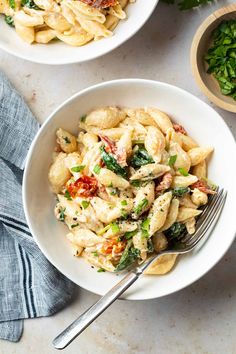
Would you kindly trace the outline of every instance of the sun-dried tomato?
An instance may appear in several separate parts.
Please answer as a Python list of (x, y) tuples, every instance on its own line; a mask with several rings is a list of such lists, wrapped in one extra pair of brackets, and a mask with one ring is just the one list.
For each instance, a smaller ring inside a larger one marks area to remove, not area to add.
[(208, 183), (203, 180), (200, 180), (196, 182), (190, 186), (191, 189), (195, 189), (196, 188), (200, 190), (202, 192), (203, 192), (207, 194), (216, 194), (216, 191), (212, 190), (207, 184)]
[(117, 238), (113, 238), (103, 243), (102, 250), (101, 248), (102, 253), (107, 254), (111, 254), (113, 250), (115, 254), (116, 252), (117, 254), (121, 252), (125, 249), (126, 243), (125, 241), (118, 241), (120, 240), (116, 237)]
[(118, 2), (117, 0), (80, 0), (90, 6), (91, 6), (95, 8), (106, 8), (111, 6), (115, 6)]
[(183, 126), (182, 126), (178, 124), (173, 124), (173, 127), (175, 131), (180, 133), (184, 135), (187, 135), (187, 133)]
[(92, 197), (96, 195), (98, 187), (98, 183), (96, 179), (97, 178), (86, 176), (81, 176), (80, 178), (75, 181), (75, 182), (70, 184), (67, 189), (71, 196), (71, 197), (75, 198), (76, 196), (81, 197), (87, 198), (88, 197)]
[(165, 190), (169, 189), (172, 183), (173, 178), (171, 174), (171, 173), (167, 172), (169, 173), (164, 174), (162, 178), (162, 181), (157, 185), (156, 189), (156, 193), (159, 193)]

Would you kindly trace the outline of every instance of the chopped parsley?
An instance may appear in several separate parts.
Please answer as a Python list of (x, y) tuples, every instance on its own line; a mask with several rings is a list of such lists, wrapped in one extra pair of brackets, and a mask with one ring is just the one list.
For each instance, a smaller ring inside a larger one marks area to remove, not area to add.
[(170, 167), (173, 167), (177, 159), (177, 155), (173, 155), (169, 157), (168, 164)]
[(96, 257), (100, 256), (99, 255), (97, 251), (95, 251), (91, 253)]
[(144, 208), (148, 205), (148, 200), (145, 198), (137, 205), (138, 206), (134, 208), (134, 213), (138, 215), (139, 214), (141, 213)]
[(120, 232), (120, 228), (118, 224), (116, 223), (111, 223), (110, 226), (113, 234), (116, 234)]
[(74, 172), (78, 173), (84, 170), (85, 166), (86, 165), (77, 165), (79, 166), (75, 166), (71, 168), (71, 171)]
[(122, 206), (127, 206), (127, 201), (126, 200), (122, 200), (121, 203)]
[(93, 170), (95, 174), (99, 174), (101, 170), (101, 167), (100, 166), (96, 164)]
[(181, 168), (178, 169), (178, 170), (180, 174), (186, 177), (187, 176), (189, 176), (189, 173), (185, 170), (187, 169)]
[(83, 200), (81, 203), (81, 204), (83, 208), (83, 209), (87, 209), (90, 204), (90, 202), (88, 201)]

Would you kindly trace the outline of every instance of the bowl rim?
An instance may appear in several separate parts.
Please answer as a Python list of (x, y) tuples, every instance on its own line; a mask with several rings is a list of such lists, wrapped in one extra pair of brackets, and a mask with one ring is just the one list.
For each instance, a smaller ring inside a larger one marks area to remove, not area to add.
[[(103, 294), (93, 290), (91, 287), (79, 284), (77, 280), (62, 269), (60, 265), (56, 264), (47, 249), (42, 246), (36, 234), (34, 234), (28, 210), (27, 201), (27, 179), (30, 171), (29, 168), (33, 152), (38, 140), (38, 139), (54, 116), (63, 108), (79, 97), (100, 88), (112, 85), (131, 83), (140, 83), (152, 85), (160, 85), (167, 88), (173, 88), (181, 93), (183, 93), (205, 106), (216, 114), (224, 125), (227, 132), (232, 139), (236, 147), (234, 136), (225, 121), (217, 111), (199, 98), (185, 90), (176, 86), (160, 81), (146, 79), (132, 78), (122, 79), (112, 80), (93, 85), (77, 92), (63, 102), (51, 113), (42, 125), (32, 142), (26, 158), (25, 168), (23, 176), (22, 191), (23, 206), (27, 223), (33, 237), (39, 248), (52, 265), (53, 264), (61, 273), (80, 287), (97, 295), (102, 296)], [(158, 296), (152, 295), (140, 298), (141, 297), (132, 296), (132, 298), (128, 298), (128, 300), (148, 300), (163, 297), (177, 292), (193, 284), (205, 275), (222, 259), (233, 243), (236, 236), (236, 230), (231, 240), (219, 258), (216, 258), (213, 262), (194, 278), (187, 281), (185, 285), (173, 290), (164, 292), (163, 294)], [(127, 298), (121, 296), (122, 300)]]
[(190, 52), (190, 61), (193, 75), (198, 85), (201, 90), (208, 98), (211, 101), (219, 107), (230, 112), (236, 113), (236, 104), (231, 103), (224, 100), (215, 95), (208, 87), (203, 80), (200, 73), (198, 65), (198, 60), (197, 60), (199, 45), (203, 36), (208, 30), (211, 25), (215, 22), (219, 21), (221, 17), (232, 12), (236, 12), (236, 4), (232, 4), (225, 7), (220, 8), (211, 14), (201, 23), (196, 32), (192, 41)]
[[(88, 58), (80, 59), (79, 57), (72, 59), (67, 59), (66, 61), (56, 62), (47, 61), (46, 59), (33, 59), (31, 58), (23, 52), (19, 53), (13, 49), (15, 47), (10, 48), (6, 46), (0, 40), (0, 48), (6, 52), (14, 56), (25, 60), (34, 63), (46, 65), (51, 65), (55, 66), (73, 64), (79, 63), (88, 62), (92, 60), (103, 56), (111, 52), (119, 47), (134, 36), (145, 24), (149, 19), (153, 13), (156, 7), (160, 0), (153, 0), (154, 2), (150, 8), (150, 10), (145, 18), (140, 22), (138, 24), (129, 34), (129, 35), (124, 37), (114, 45), (110, 49), (105, 46), (103, 51), (97, 54), (95, 50), (92, 56)], [(65, 50), (68, 45), (64, 42)], [(102, 42), (107, 38), (99, 40)], [(74, 47), (75, 50), (80, 47)], [(85, 45), (81, 47), (86, 47)]]

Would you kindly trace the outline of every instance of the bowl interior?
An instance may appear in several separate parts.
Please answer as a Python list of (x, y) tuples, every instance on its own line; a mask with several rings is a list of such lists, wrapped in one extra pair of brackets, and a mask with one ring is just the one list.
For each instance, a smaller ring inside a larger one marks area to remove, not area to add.
[(71, 251), (69, 243), (65, 237), (66, 227), (55, 219), (53, 210), (56, 202), (55, 197), (50, 190), (48, 180), (48, 170), (52, 160), (52, 155), (55, 144), (55, 132), (60, 126), (76, 135), (79, 117), (94, 108), (109, 105), (128, 106), (132, 107), (149, 106), (158, 107), (167, 113), (175, 120), (184, 126), (190, 135), (203, 145), (211, 145), (215, 147), (215, 152), (209, 164), (209, 177), (217, 183), (230, 191), (221, 217), (211, 237), (200, 251), (180, 258), (178, 263), (174, 270), (165, 276), (145, 276), (127, 291), (124, 297), (130, 299), (143, 299), (154, 298), (169, 294), (186, 286), (196, 280), (209, 270), (222, 256), (233, 241), (236, 225), (236, 219), (231, 217), (231, 211), (236, 209), (236, 187), (235, 183), (236, 157), (235, 141), (225, 123), (213, 109), (187, 92), (167, 84), (144, 80), (129, 79), (131, 80), (120, 80), (97, 85), (74, 96), (52, 114), (40, 130), (30, 150), (24, 176), (23, 193), (25, 211), (28, 223), (36, 241), (41, 249), (50, 261), (63, 273), (80, 286), (98, 294), (103, 294), (117, 282), (121, 276), (108, 273), (99, 273), (82, 259), (73, 257)]
[(221, 94), (218, 82), (213, 76), (207, 73), (208, 64), (205, 62), (204, 57), (212, 43), (212, 33), (222, 21), (232, 19), (236, 19), (236, 10), (229, 13), (221, 15), (220, 17), (215, 17), (213, 13), (200, 27), (193, 41), (192, 53), (194, 53), (192, 56), (192, 63), (193, 71), (195, 75), (200, 86), (209, 99), (222, 108), (226, 109), (233, 112), (236, 112), (236, 103), (231, 97)]
[(27, 60), (39, 63), (48, 64), (64, 64), (81, 62), (96, 58), (109, 52), (119, 46), (137, 32), (142, 27), (154, 10), (158, 0), (148, 0), (148, 2), (142, 1), (138, 1), (128, 5), (126, 9), (127, 15), (127, 19), (120, 22), (114, 31), (113, 36), (108, 38), (97, 41), (92, 41), (84, 46), (80, 47), (72, 47), (60, 41), (53, 41), (48, 44), (34, 44), (30, 45), (21, 40), (19, 36), (16, 34), (15, 30), (6, 24), (2, 16), (0, 18), (0, 48), (1, 48), (12, 54)]

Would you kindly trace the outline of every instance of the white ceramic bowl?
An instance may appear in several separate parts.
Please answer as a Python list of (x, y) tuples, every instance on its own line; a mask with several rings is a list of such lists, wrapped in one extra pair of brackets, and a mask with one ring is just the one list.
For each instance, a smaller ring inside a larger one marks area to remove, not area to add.
[(67, 228), (56, 220), (54, 216), (55, 197), (51, 192), (47, 178), (55, 143), (55, 132), (60, 126), (76, 135), (79, 117), (96, 107), (110, 105), (129, 106), (133, 107), (148, 106), (158, 107), (184, 126), (191, 136), (204, 145), (211, 145), (215, 147), (215, 151), (209, 165), (209, 174), (210, 178), (229, 192), (222, 214), (211, 236), (199, 252), (195, 252), (180, 258), (174, 270), (164, 276), (144, 276), (127, 291), (124, 297), (128, 299), (147, 299), (160, 297), (175, 292), (189, 285), (201, 277), (217, 263), (225, 253), (233, 241), (236, 228), (236, 218), (232, 215), (236, 209), (236, 186), (235, 182), (236, 168), (236, 148), (233, 136), (221, 117), (208, 105), (182, 89), (160, 82), (136, 79), (124, 79), (100, 84), (81, 91), (65, 102), (55, 111), (51, 114), (38, 133), (30, 149), (24, 175), (23, 190), (24, 208), (28, 224), (37, 243), (47, 258), (64, 274), (80, 286), (88, 290), (101, 295), (110, 289), (122, 277), (109, 273), (98, 273), (82, 258), (76, 258), (72, 256), (71, 247), (65, 236)]
[(56, 41), (49, 44), (36, 44), (30, 45), (22, 41), (16, 33), (15, 30), (5, 23), (3, 17), (0, 17), (0, 48), (16, 56), (36, 63), (56, 65), (65, 64), (84, 62), (98, 57), (108, 53), (116, 48), (133, 36), (146, 22), (154, 10), (159, 0), (150, 0), (146, 1), (138, 0), (136, 2), (127, 6), (126, 10), (128, 17), (126, 20), (120, 22), (114, 31), (113, 36), (108, 38), (97, 41), (93, 41), (86, 45), (81, 47), (72, 47), (60, 41)]

